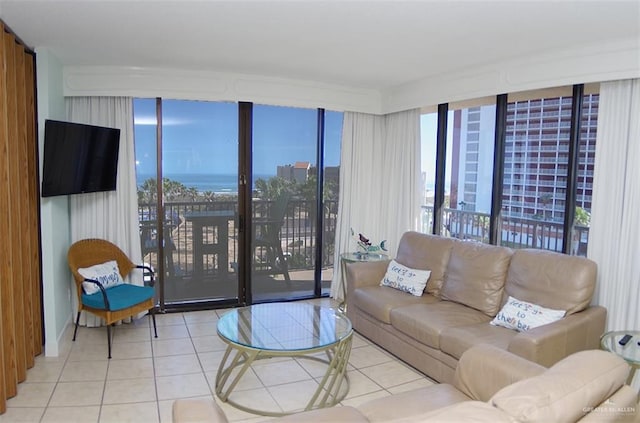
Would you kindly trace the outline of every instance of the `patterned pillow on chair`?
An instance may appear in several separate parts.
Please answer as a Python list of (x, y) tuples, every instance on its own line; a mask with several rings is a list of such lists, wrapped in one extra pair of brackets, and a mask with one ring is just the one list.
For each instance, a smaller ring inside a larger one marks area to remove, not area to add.
[[(122, 278), (116, 261), (114, 260), (86, 268), (79, 268), (78, 271), (84, 278), (96, 280), (102, 284), (105, 289), (125, 283)], [(83, 282), (83, 288), (86, 294), (90, 295), (99, 291), (99, 287), (95, 284), (90, 282)]]

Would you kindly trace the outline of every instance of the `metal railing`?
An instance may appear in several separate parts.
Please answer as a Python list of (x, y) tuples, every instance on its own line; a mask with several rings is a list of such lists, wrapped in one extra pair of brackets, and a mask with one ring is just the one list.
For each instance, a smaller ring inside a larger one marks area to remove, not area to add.
[[(563, 252), (563, 239), (564, 229), (562, 223), (544, 220), (515, 217), (504, 217), (501, 223), (501, 245), (517, 249), (522, 248), (535, 248)], [(490, 214), (448, 208), (445, 208), (443, 212), (443, 223), (442, 234), (448, 236), (460, 239), (479, 241), (485, 243), (489, 243), (489, 230)], [(585, 256), (588, 242), (589, 226), (575, 225), (573, 229), (571, 254)], [(431, 233), (433, 218), (433, 206), (423, 205), (422, 210), (423, 232)]]
[[(223, 264), (217, 262), (215, 257), (207, 257), (203, 262), (203, 271), (205, 275), (221, 269), (233, 272), (238, 261), (237, 201), (211, 201), (209, 202), (165, 202), (165, 216), (163, 229), (165, 238), (164, 247), (169, 276), (182, 277), (190, 277), (193, 273), (193, 227), (191, 222), (185, 218), (188, 214), (218, 211), (231, 211), (236, 217), (228, 221), (228, 240), (217, 239), (217, 231), (212, 227), (202, 227), (203, 242), (209, 244), (227, 245), (229, 263)], [(314, 270), (317, 227), (315, 223), (315, 201), (293, 199), (289, 202), (283, 224), (280, 230), (280, 240), (290, 270)], [(157, 236), (157, 209), (155, 204), (138, 204), (143, 259), (155, 267), (158, 263), (157, 256), (158, 247)], [(337, 200), (324, 202), (324, 226), (321, 267), (333, 267), (334, 245), (337, 215)], [(267, 200), (253, 200), (253, 219), (268, 217), (272, 202)]]

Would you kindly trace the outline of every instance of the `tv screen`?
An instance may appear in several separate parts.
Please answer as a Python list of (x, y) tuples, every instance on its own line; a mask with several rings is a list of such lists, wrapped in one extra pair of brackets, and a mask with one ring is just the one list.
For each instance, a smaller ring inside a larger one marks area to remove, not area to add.
[(52, 120), (45, 120), (42, 189), (41, 195), (44, 197), (73, 194), (116, 190), (117, 167), (120, 133), (119, 129)]

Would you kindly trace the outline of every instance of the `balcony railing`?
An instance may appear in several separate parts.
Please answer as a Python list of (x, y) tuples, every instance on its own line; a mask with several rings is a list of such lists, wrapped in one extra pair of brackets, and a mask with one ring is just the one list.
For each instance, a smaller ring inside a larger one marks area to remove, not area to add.
[[(227, 245), (228, 251), (228, 263), (218, 263), (213, 255), (204, 259), (201, 264), (203, 268), (196, 270), (206, 276), (223, 270), (232, 274), (235, 270), (239, 251), (237, 227), (237, 203), (233, 201), (213, 201), (209, 202), (165, 202), (165, 216), (163, 229), (165, 238), (164, 247), (169, 277), (191, 277), (194, 273), (194, 244), (193, 222), (186, 218), (189, 214), (222, 211), (229, 211), (228, 229), (228, 239), (218, 239), (218, 232), (225, 233), (205, 225), (202, 229), (203, 244)], [(281, 244), (290, 270), (314, 270), (317, 228), (315, 222), (315, 201), (295, 200), (289, 202), (283, 224), (280, 231)], [(140, 231), (143, 257), (146, 262), (157, 267), (157, 217), (156, 206), (151, 204), (139, 204)], [(324, 226), (321, 267), (326, 268), (332, 267), (337, 213), (337, 201), (324, 201)], [(252, 219), (267, 218), (272, 202), (264, 200), (254, 200)]]
[[(184, 217), (191, 213), (229, 211), (232, 216), (237, 216), (237, 203), (233, 201), (215, 201), (211, 202), (171, 202), (165, 204), (164, 235), (167, 273), (171, 277), (192, 277), (194, 273), (193, 224)], [(280, 233), (281, 244), (290, 270), (310, 270), (314, 268), (317, 229), (313, 212), (316, 203), (303, 200), (291, 200)], [(563, 250), (563, 225), (557, 222), (516, 217), (502, 219), (501, 244), (513, 248), (537, 248), (560, 252)], [(443, 215), (443, 234), (451, 237), (488, 243), (490, 214), (446, 208)], [(230, 273), (236, 272), (233, 264), (238, 262), (238, 250), (237, 218), (231, 217), (228, 223), (228, 239), (220, 241), (214, 228), (203, 228), (203, 243), (221, 243), (228, 248), (228, 263), (217, 263), (213, 257), (203, 260), (201, 272), (205, 275), (213, 275), (221, 269)], [(157, 215), (155, 205), (139, 204), (140, 229), (143, 257), (146, 262), (157, 268)], [(337, 214), (337, 201), (326, 201), (324, 209), (324, 226), (321, 268), (332, 268)], [(575, 226), (573, 237), (572, 254), (586, 255), (586, 246), (588, 242), (589, 228), (584, 226)], [(252, 218), (257, 219), (268, 216), (272, 202), (264, 200), (254, 200)], [(423, 206), (423, 232), (431, 232), (433, 217), (433, 206)]]
[[(563, 224), (551, 221), (516, 217), (502, 218), (501, 227), (501, 245), (517, 249), (522, 248), (536, 248), (559, 252), (563, 252)], [(488, 243), (490, 214), (446, 208), (443, 213), (443, 223), (442, 234), (451, 237)], [(571, 250), (572, 254), (585, 256), (589, 232), (589, 227), (576, 225), (572, 236), (573, 242)], [(433, 219), (433, 206), (422, 205), (422, 211), (423, 232), (431, 233)]]

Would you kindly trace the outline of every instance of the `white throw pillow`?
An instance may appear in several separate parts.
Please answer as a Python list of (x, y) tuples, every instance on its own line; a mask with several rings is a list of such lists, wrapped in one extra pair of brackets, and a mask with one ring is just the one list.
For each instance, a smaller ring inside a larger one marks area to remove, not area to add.
[[(122, 278), (116, 261), (109, 261), (104, 263), (85, 268), (79, 268), (78, 271), (84, 278), (97, 280), (102, 284), (105, 289), (124, 283)], [(90, 282), (83, 282), (83, 287), (86, 294), (90, 295), (99, 291), (99, 287), (95, 284)]]
[(490, 323), (490, 324), (520, 331), (526, 331), (536, 327), (551, 323), (561, 319), (565, 316), (566, 311), (550, 309), (524, 301), (519, 300), (513, 297), (509, 296), (507, 302)]
[(393, 260), (389, 264), (385, 275), (380, 284), (382, 286), (386, 286), (397, 289), (401, 291), (409, 293), (415, 296), (422, 296), (424, 290), (431, 273), (431, 270), (422, 270), (409, 268)]

